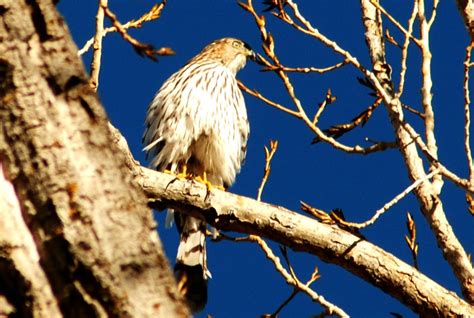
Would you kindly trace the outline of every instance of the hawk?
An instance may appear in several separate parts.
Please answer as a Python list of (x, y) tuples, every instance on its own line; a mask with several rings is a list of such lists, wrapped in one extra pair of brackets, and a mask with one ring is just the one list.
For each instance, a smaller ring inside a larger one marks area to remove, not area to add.
[[(148, 108), (145, 122), (146, 128), (143, 138), (144, 150), (152, 168), (157, 170), (199, 177), (214, 186), (226, 189), (233, 183), (246, 154), (246, 145), (249, 133), (249, 127), (244, 99), (236, 80), (236, 73), (244, 67), (248, 59), (255, 60), (256, 56), (248, 44), (235, 38), (224, 38), (212, 42), (162, 84)], [(202, 220), (175, 211), (175, 220), (180, 236), (180, 241), (176, 259), (175, 273), (180, 291), (186, 298), (192, 311), (196, 312), (203, 309), (207, 301), (207, 281), (210, 276), (206, 262), (205, 236), (207, 224)]]

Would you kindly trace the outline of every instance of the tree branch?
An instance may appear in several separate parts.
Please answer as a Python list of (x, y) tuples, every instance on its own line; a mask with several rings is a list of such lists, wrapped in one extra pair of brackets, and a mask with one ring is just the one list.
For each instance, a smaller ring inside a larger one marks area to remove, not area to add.
[(421, 315), (432, 317), (443, 317), (453, 315), (474, 315), (474, 309), (455, 295), (399, 259), (376, 246), (340, 228), (322, 223), (287, 209), (218, 190), (213, 190), (209, 193), (204, 185), (193, 181), (182, 181), (171, 175), (158, 172), (135, 165), (132, 169), (135, 178), (147, 195), (151, 206), (159, 210), (167, 208), (177, 209), (206, 220), (210, 224), (221, 230), (259, 235), (289, 247), (296, 251), (306, 252), (318, 256), (324, 261), (338, 265), (376, 286), (408, 306)]
[[(388, 81), (378, 81), (385, 85), (380, 87), (374, 82), (378, 92), (383, 96), (407, 170), (409, 178), (413, 181), (426, 177), (423, 161), (418, 152), (416, 145), (421, 149), (431, 165), (431, 170), (438, 169), (442, 175), (447, 176), (447, 169), (442, 166), (437, 159), (437, 153), (436, 141), (433, 134), (434, 120), (433, 113), (429, 117), (425, 112), (432, 112), (431, 103), (430, 55), (428, 37), (428, 28), (421, 2), (417, 0), (418, 6), (418, 16), (420, 20), (422, 35), (421, 41), (424, 60), (422, 64), (422, 74), (424, 78), (422, 96), (425, 115), (430, 118), (425, 118), (426, 132), (428, 143), (424, 144), (416, 131), (405, 121), (400, 99), (394, 95), (390, 76), (377, 72), (377, 77), (383, 76)], [(474, 303), (474, 271), (469, 257), (453, 230), (447, 218), (439, 195), (444, 181), (438, 176), (434, 176), (434, 181), (421, 183), (414, 191), (424, 216), (430, 226), (444, 257), (450, 265), (461, 286), (463, 294), (469, 303)], [(382, 42), (381, 22), (378, 11), (369, 0), (361, 0), (363, 21), (379, 21), (374, 24), (364, 23), (366, 40), (373, 65), (385, 64), (385, 50), (379, 42)]]

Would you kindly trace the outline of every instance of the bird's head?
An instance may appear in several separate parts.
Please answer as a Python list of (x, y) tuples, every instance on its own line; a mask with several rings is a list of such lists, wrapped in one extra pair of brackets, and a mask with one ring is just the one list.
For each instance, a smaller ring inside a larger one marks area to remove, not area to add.
[(245, 66), (247, 59), (256, 60), (256, 54), (247, 43), (238, 39), (232, 38), (223, 38), (213, 42), (203, 49), (200, 55), (205, 56), (208, 58), (216, 59), (230, 69), (234, 73), (236, 73)]

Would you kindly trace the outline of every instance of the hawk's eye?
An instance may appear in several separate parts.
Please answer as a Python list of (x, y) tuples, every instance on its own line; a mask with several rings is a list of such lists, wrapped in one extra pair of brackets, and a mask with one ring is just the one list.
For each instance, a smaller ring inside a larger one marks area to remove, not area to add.
[(234, 46), (232, 47), (239, 48), (242, 46), (242, 43), (238, 41), (235, 41), (231, 44)]

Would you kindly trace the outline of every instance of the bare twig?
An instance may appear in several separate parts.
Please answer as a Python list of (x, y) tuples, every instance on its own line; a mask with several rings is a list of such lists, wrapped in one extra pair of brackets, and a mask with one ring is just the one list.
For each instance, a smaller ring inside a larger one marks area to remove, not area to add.
[(403, 108), (415, 115), (422, 119), (426, 118), (425, 117), (423, 113), (407, 105), (402, 103), (401, 105), (402, 107)]
[(337, 222), (343, 224), (346, 226), (354, 228), (361, 229), (374, 224), (379, 217), (390, 209), (394, 205), (397, 203), (414, 189), (420, 185), (424, 181), (428, 180), (440, 172), (437, 168), (428, 174), (424, 177), (419, 179), (414, 182), (408, 187), (403, 191), (391, 200), (385, 204), (382, 208), (378, 209), (372, 217), (368, 220), (362, 223), (356, 223), (348, 222), (339, 218)]
[(104, 27), (104, 8), (106, 8), (108, 4), (108, 0), (100, 0), (100, 2), (97, 13), (96, 18), (96, 31), (95, 35), (93, 39), (93, 46), (94, 50), (92, 59), (89, 83), (93, 90), (97, 90), (99, 83), (99, 78), (101, 62), (102, 50), (102, 37), (101, 35), (103, 31)]
[(469, 179), (471, 183), (474, 182), (474, 168), (471, 149), (470, 144), (470, 103), (469, 80), (469, 74), (471, 57), (471, 53), (474, 43), (472, 43), (467, 46), (466, 51), (466, 56), (464, 62), (464, 97), (465, 101), (464, 106), (465, 119), (464, 132), (464, 144), (467, 161), (469, 174)]
[(402, 54), (401, 65), (400, 78), (398, 91), (396, 95), (399, 99), (403, 93), (406, 73), (407, 69), (408, 48), (410, 43), (410, 36), (413, 31), (413, 27), (418, 11), (418, 6), (415, 0), (413, 8), (412, 13), (408, 21), (408, 28), (404, 43), (402, 47)]
[(301, 118), (301, 115), (296, 111), (290, 109), (282, 105), (271, 100), (264, 96), (260, 93), (257, 90), (248, 88), (246, 85), (239, 81), (238, 82), (239, 88), (246, 92), (247, 93), (261, 100), (267, 104), (277, 109), (287, 113), (297, 118)]
[(428, 28), (430, 29), (435, 20), (438, 6), (439, 4), (439, 0), (434, 0), (433, 3), (433, 9), (431, 17), (428, 22)]
[[(152, 21), (158, 19), (161, 15), (161, 13), (164, 8), (166, 4), (166, 0), (163, 0), (162, 2), (153, 6), (149, 11), (144, 14), (137, 20), (131, 20), (123, 25), (123, 29), (136, 28), (140, 28), (144, 22)], [(94, 37), (86, 42), (82, 48), (78, 51), (78, 55), (82, 55), (88, 51), (92, 45), (94, 41)], [(105, 37), (109, 33), (113, 32), (117, 32), (117, 28), (114, 26), (106, 28), (101, 31), (101, 37)]]
[(386, 29), (385, 32), (385, 38), (388, 42), (397, 47), (401, 49), (402, 49), (402, 46), (396, 41), (394, 37), (390, 34), (389, 29)]
[(413, 127), (404, 121), (398, 118), (400, 124), (403, 128), (408, 134), (413, 142), (419, 147), (428, 160), (435, 168), (439, 170), (440, 175), (444, 176), (454, 184), (459, 187), (474, 194), (474, 183), (471, 183), (469, 180), (461, 178), (453, 172), (446, 167), (435, 158), (428, 149), (426, 145), (419, 134), (415, 131)]
[(262, 178), (261, 183), (258, 189), (257, 196), (257, 200), (260, 201), (263, 190), (269, 176), (271, 169), (270, 164), (273, 157), (278, 147), (278, 141), (271, 140), (270, 143), (270, 149), (266, 146), (264, 146), (265, 154), (265, 161), (264, 174)]
[(319, 120), (320, 115), (321, 116), (325, 109), (327, 105), (329, 105), (336, 101), (336, 96), (332, 95), (332, 93), (330, 89), (328, 89), (326, 93), (326, 95), (324, 101), (321, 103), (319, 105), (317, 112), (316, 112), (312, 121), (313, 125), (315, 125), (316, 126)]
[(278, 273), (283, 276), (288, 284), (300, 290), (310, 296), (313, 301), (317, 302), (323, 306), (331, 314), (336, 315), (340, 317), (350, 317), (342, 309), (335, 305), (329, 302), (322, 296), (318, 294), (309, 287), (311, 283), (315, 281), (319, 276), (317, 273), (312, 275), (311, 279), (306, 283), (302, 283), (297, 277), (292, 275), (285, 269), (281, 263), (279, 258), (276, 256), (263, 239), (255, 235), (251, 235), (241, 238), (237, 238), (236, 241), (248, 241), (257, 243), (265, 254), (268, 259), (273, 263)]
[(123, 39), (131, 44), (137, 52), (138, 54), (143, 55), (155, 61), (157, 60), (157, 56), (170, 55), (174, 54), (174, 51), (170, 48), (163, 47), (157, 50), (153, 46), (149, 44), (145, 44), (140, 42), (128, 34), (127, 29), (120, 22), (116, 16), (108, 7), (101, 4), (102, 9), (103, 8), (105, 15), (109, 18), (119, 34), (121, 35)]
[(474, 4), (472, 1), (460, 0), (456, 0), (455, 2), (459, 11), (463, 18), (465, 25), (465, 26), (468, 31), (469, 36), (470, 34), (470, 40), (474, 42)]
[(284, 301), (282, 303), (269, 317), (278, 317), (278, 315), (282, 310), (283, 308), (287, 306), (300, 291), (299, 289), (295, 288), (294, 288), (292, 292), (288, 298)]
[(264, 71), (272, 71), (281, 70), (287, 72), (311, 73), (317, 73), (321, 74), (329, 72), (342, 67), (348, 64), (350, 62), (346, 60), (331, 66), (325, 68), (307, 67), (288, 67), (280, 65), (278, 66), (275, 65), (267, 66), (262, 70)]
[(237, 237), (233, 237), (221, 232), (216, 240), (227, 240), (235, 242), (250, 242), (257, 243), (270, 261), (274, 264), (275, 268), (282, 276), (288, 284), (295, 288), (289, 298), (284, 301), (273, 314), (265, 314), (264, 317), (275, 317), (294, 297), (298, 292), (303, 292), (309, 295), (313, 301), (319, 302), (319, 300), (323, 300), (322, 306), (326, 308), (326, 311), (342, 317), (349, 317), (344, 315), (344, 311), (336, 306), (327, 301), (321, 296), (311, 290), (310, 285), (320, 278), (317, 267), (316, 266), (310, 278), (306, 283), (302, 283), (297, 277), (291, 265), (286, 252), (286, 247), (282, 246), (282, 252), (290, 270), (288, 272), (281, 263), (280, 258), (276, 256), (266, 242), (262, 238), (257, 235), (252, 235)]

